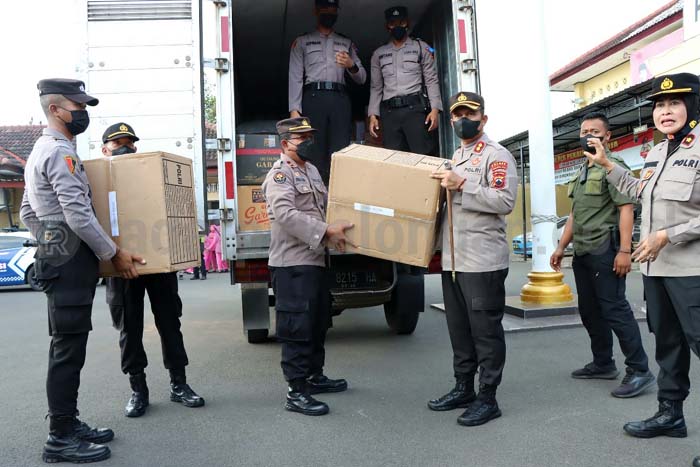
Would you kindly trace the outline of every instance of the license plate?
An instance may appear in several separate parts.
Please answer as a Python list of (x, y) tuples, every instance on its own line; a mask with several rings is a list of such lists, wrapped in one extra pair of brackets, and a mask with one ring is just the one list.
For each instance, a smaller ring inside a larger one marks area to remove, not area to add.
[(332, 278), (333, 288), (340, 289), (354, 289), (373, 288), (378, 285), (378, 281), (377, 274), (374, 272), (339, 271), (332, 273)]

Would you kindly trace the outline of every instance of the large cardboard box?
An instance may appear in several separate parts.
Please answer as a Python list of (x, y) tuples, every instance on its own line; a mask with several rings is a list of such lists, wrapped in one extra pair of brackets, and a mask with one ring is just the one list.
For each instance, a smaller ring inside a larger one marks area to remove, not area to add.
[(236, 159), (236, 167), (237, 171), (236, 178), (238, 185), (247, 185), (252, 186), (261, 185), (272, 166), (280, 157), (281, 150), (278, 135), (274, 134), (237, 134)]
[(351, 145), (333, 155), (332, 161), (327, 219), (329, 223), (340, 221), (349, 221), (356, 227), (348, 231), (348, 237), (358, 248), (349, 247), (348, 251), (416, 266), (427, 267), (433, 254), (436, 239), (441, 190), (439, 181), (429, 177), (432, 172), (443, 167), (446, 160), (439, 158), (360, 145)]
[[(176, 271), (200, 265), (200, 258), (192, 163), (190, 159), (162, 152), (152, 152), (83, 161), (91, 187), (93, 205), (100, 224), (112, 237), (118, 246), (141, 256), (147, 261), (147, 265), (136, 265), (140, 275)], [(110, 262), (101, 262), (100, 273), (103, 277), (117, 275)]]
[(238, 186), (238, 224), (240, 232), (259, 231), (265, 231), (270, 229), (270, 223), (267, 211), (267, 207), (261, 186)]

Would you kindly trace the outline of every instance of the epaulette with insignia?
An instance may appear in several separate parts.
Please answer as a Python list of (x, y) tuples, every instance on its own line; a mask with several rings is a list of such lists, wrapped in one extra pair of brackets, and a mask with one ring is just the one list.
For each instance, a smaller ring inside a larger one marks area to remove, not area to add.
[(472, 151), (476, 154), (480, 154), (483, 150), (485, 148), (486, 144), (484, 141), (479, 141), (474, 148), (474, 151)]
[(696, 138), (696, 135), (691, 133), (684, 138), (681, 144), (682, 148), (689, 148), (693, 146), (695, 142)]

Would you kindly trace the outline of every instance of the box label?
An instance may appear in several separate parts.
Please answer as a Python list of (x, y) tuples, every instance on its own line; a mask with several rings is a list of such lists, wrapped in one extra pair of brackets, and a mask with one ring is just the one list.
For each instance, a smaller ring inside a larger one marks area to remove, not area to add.
[(394, 209), (386, 208), (358, 203), (354, 203), (354, 209), (357, 211), (380, 215), (390, 217), (394, 217), (395, 213)]
[(192, 188), (193, 184), (193, 179), (191, 171), (191, 166), (178, 162), (163, 158), (164, 177), (165, 185), (171, 185), (180, 186), (188, 188)]
[(113, 191), (108, 192), (109, 212), (110, 221), (111, 229), (111, 234), (114, 238), (119, 236), (118, 209), (117, 208), (117, 192)]

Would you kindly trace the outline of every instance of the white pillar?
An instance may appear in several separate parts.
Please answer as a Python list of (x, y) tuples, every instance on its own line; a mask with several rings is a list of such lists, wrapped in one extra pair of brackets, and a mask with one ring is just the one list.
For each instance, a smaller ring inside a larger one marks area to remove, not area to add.
[(529, 125), (529, 149), (532, 229), (533, 235), (533, 260), (532, 272), (553, 272), (549, 265), (550, 256), (554, 252), (558, 238), (556, 224), (556, 200), (553, 149), (553, 139), (549, 79), (547, 60), (544, 0), (532, 0), (533, 21), (528, 28), (532, 39), (529, 69), (523, 74), (531, 78), (522, 97), (522, 105), (530, 106), (531, 114)]

